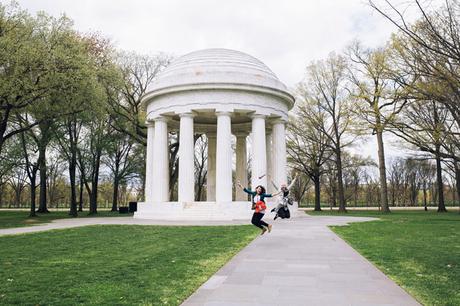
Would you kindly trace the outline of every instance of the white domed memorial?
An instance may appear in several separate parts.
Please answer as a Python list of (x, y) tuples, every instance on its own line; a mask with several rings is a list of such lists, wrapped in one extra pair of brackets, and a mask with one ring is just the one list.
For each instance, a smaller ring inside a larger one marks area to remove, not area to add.
[[(233, 186), (239, 179), (244, 187), (248, 185), (247, 173), (248, 147), (251, 151), (251, 186), (264, 185), (270, 191), (274, 191), (268, 176), (278, 185), (286, 183), (287, 177), (285, 128), (288, 117), (288, 111), (294, 106), (294, 98), (288, 91), (286, 87), (266, 65), (254, 57), (239, 51), (224, 49), (206, 49), (187, 54), (174, 60), (167, 68), (160, 73), (143, 98), (143, 102), (147, 115), (147, 146), (146, 163), (145, 202), (139, 203), (135, 218), (166, 220), (229, 220), (248, 219), (252, 216), (251, 204), (246, 193), (238, 188), (233, 196)], [(207, 166), (206, 201), (195, 202), (194, 134), (205, 134), (208, 140), (207, 157)], [(168, 131), (177, 131), (179, 136), (178, 201), (170, 201), (169, 162)], [(236, 170), (233, 178), (233, 163), (236, 159)], [(236, 153), (233, 149), (232, 142), (236, 143)], [(249, 146), (247, 137), (252, 137)], [(275, 205), (272, 201), (268, 206)]]

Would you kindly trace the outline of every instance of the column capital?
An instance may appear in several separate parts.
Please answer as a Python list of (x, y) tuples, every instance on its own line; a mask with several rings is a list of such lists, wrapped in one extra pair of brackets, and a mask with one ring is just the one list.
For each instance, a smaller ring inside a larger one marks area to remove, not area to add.
[(178, 114), (180, 118), (185, 117), (189, 117), (193, 118), (197, 115), (193, 112), (183, 112)]
[(260, 118), (262, 119), (266, 119), (267, 117), (267, 115), (258, 113), (252, 113), (254, 114), (250, 114), (249, 117), (252, 119)]
[(166, 122), (166, 124), (169, 120), (170, 119), (164, 116), (158, 116), (154, 118), (153, 121), (155, 122), (159, 121), (157, 122)]
[(249, 134), (249, 132), (243, 131), (238, 131), (233, 134), (237, 137), (247, 137)]
[(271, 121), (273, 125), (274, 124), (286, 124), (287, 122), (287, 120), (282, 118), (278, 118), (276, 119), (275, 119)]
[(232, 116), (232, 112), (228, 111), (217, 111), (215, 112), (216, 116)]
[(154, 127), (154, 121), (150, 120), (146, 120), (145, 122), (145, 126), (148, 127)]

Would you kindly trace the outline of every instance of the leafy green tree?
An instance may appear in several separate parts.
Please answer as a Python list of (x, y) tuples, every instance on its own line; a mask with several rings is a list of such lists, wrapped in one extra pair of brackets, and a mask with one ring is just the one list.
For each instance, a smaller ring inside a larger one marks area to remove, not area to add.
[(90, 38), (75, 36), (75, 40), (73, 43), (77, 45), (79, 53), (75, 53), (75, 60), (79, 62), (82, 68), (78, 71), (80, 75), (74, 75), (73, 80), (69, 80), (71, 83), (71, 94), (61, 97), (67, 106), (69, 113), (60, 117), (55, 123), (55, 129), (56, 141), (59, 145), (60, 152), (67, 159), (70, 184), (70, 215), (77, 216), (77, 188), (76, 184), (77, 168), (77, 152), (83, 126), (91, 120), (93, 108), (102, 107), (97, 105), (103, 95), (104, 89), (98, 81), (98, 76), (94, 68), (94, 59), (90, 51), (92, 47)]

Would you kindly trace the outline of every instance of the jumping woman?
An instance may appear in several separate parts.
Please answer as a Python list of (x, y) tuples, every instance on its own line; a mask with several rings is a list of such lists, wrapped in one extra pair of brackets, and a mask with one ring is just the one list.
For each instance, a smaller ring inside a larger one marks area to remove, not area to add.
[(251, 195), (253, 203), (252, 208), (255, 210), (251, 220), (252, 224), (258, 227), (262, 230), (261, 235), (263, 235), (267, 230), (271, 233), (272, 225), (265, 223), (262, 219), (265, 213), (266, 208), (265, 199), (267, 197), (272, 197), (281, 193), (279, 192), (272, 194), (267, 194), (264, 187), (260, 185), (255, 188), (255, 192), (246, 188), (241, 185), (239, 180), (237, 183), (239, 187), (243, 189), (243, 191)]

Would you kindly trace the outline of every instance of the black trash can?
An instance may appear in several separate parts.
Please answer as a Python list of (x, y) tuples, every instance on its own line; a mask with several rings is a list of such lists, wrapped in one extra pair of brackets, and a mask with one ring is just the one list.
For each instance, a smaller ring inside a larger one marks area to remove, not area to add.
[(137, 202), (129, 202), (129, 212), (132, 213), (136, 212), (137, 210)]
[(125, 206), (120, 206), (119, 209), (119, 213), (122, 214), (129, 213), (129, 207)]

